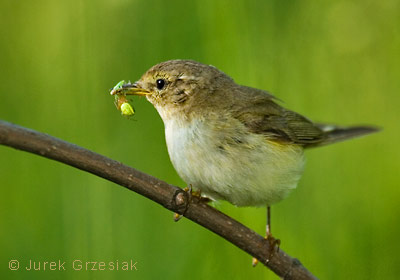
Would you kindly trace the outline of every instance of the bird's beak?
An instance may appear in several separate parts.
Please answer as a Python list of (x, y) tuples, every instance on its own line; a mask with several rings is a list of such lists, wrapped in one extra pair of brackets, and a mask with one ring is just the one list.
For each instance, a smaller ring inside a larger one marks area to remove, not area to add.
[(144, 96), (152, 94), (149, 91), (138, 86), (138, 84), (136, 83), (130, 84), (132, 83), (128, 83), (121, 86), (121, 87), (117, 89), (113, 89), (110, 93), (112, 95), (121, 95), (119, 94), (128, 95), (133, 95)]

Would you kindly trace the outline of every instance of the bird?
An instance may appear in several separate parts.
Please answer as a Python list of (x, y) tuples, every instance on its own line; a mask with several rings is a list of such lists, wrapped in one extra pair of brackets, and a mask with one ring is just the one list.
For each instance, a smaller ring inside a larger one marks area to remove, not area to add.
[(214, 200), (225, 200), (236, 206), (267, 206), (266, 238), (273, 240), (271, 232), (270, 206), (284, 199), (297, 186), (304, 169), (304, 149), (319, 147), (376, 132), (378, 128), (371, 126), (360, 126), (344, 127), (328, 124), (316, 123), (303, 116), (280, 105), (280, 100), (267, 91), (237, 84), (232, 78), (215, 67), (191, 60), (182, 60), (177, 59), (163, 62), (151, 67), (137, 82), (124, 84), (111, 93), (119, 95), (143, 95), (156, 109), (164, 122), (166, 143), (170, 159), (179, 176), (190, 186), (200, 190), (202, 194)]

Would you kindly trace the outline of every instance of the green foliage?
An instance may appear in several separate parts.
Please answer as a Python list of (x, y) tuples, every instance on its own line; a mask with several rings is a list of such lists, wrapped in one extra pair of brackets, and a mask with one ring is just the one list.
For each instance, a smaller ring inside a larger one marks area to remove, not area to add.
[[(282, 248), (297, 258), (320, 279), (397, 279), (400, 272), (398, 261), (400, 227), (399, 218), (400, 208), (399, 91), (400, 7), (398, 1), (210, 1), (137, 1), (117, 0), (89, 1), (65, 0), (9, 1), (0, 1), (0, 94), (0, 118), (59, 137), (115, 159), (176, 185), (184, 186), (171, 165), (165, 145), (162, 123), (154, 108), (143, 98), (135, 98), (136, 120), (126, 120), (115, 108), (108, 89), (121, 79), (134, 81), (151, 66), (159, 62), (175, 58), (192, 59), (217, 66), (241, 84), (269, 90), (285, 102), (285, 106), (318, 121), (342, 124), (374, 124), (385, 128), (379, 134), (309, 151), (306, 170), (297, 190), (272, 209), (272, 231), (282, 242)], [(172, 214), (150, 201), (104, 180), (52, 161), (0, 146), (0, 273), (2, 279), (264, 279), (278, 279), (262, 266), (251, 268), (251, 257), (220, 238), (185, 219), (174, 224)], [(265, 209), (237, 208), (222, 201), (215, 206), (262, 234), (265, 221)], [(120, 261), (133, 259), (139, 271), (73, 271), (70, 264), (76, 259), (87, 261)], [(30, 261), (67, 261), (66, 271), (10, 271), (7, 264), (13, 258), (25, 265)]]

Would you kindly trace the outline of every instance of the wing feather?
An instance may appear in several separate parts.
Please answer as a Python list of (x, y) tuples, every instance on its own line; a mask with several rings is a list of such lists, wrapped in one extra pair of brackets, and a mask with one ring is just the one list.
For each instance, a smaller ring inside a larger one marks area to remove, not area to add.
[(243, 86), (242, 91), (246, 97), (244, 102), (239, 103), (234, 111), (234, 117), (241, 121), (251, 132), (264, 135), (270, 140), (281, 142), (291, 143), (305, 146), (318, 143), (325, 139), (325, 133), (320, 127), (305, 117), (299, 114), (284, 108), (275, 102), (275, 98), (270, 93), (261, 94), (263, 91)]

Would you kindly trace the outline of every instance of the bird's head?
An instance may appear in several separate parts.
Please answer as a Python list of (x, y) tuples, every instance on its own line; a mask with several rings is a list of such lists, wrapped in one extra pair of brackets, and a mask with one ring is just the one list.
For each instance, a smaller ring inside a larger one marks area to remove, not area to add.
[(228, 83), (234, 83), (232, 79), (221, 71), (214, 67), (189, 60), (170, 60), (156, 65), (151, 68), (135, 83), (124, 85), (121, 89), (124, 95), (138, 95), (145, 96), (153, 104), (160, 114), (163, 119), (168, 118), (178, 112), (189, 112), (196, 108), (212, 103), (214, 92)]

